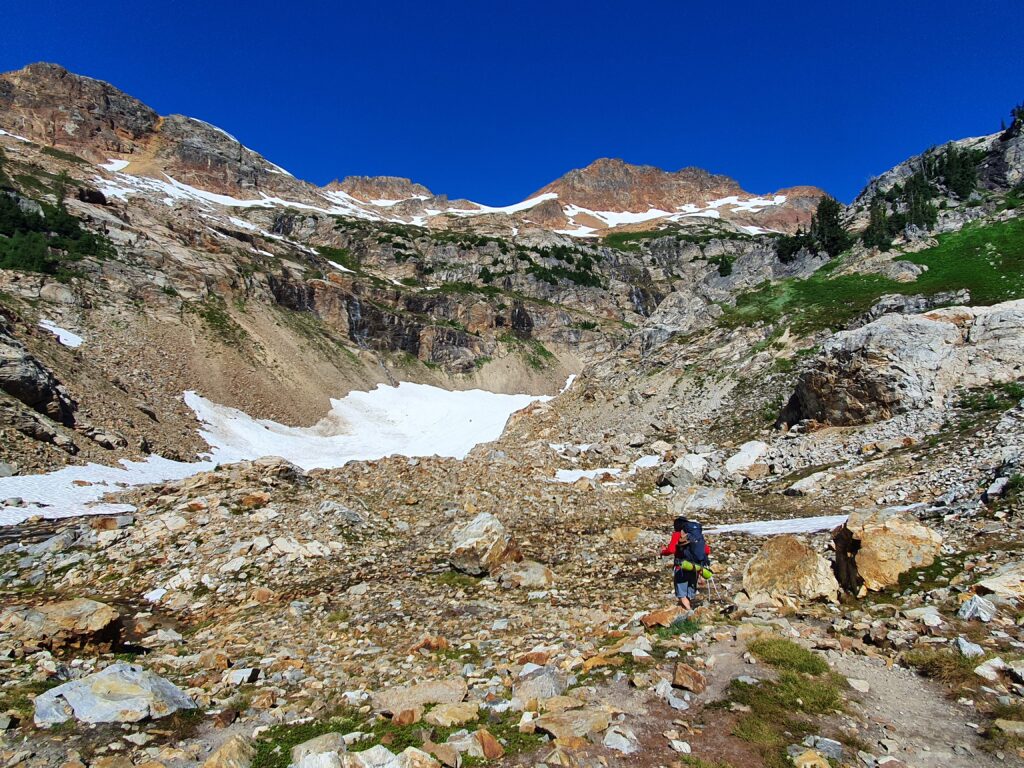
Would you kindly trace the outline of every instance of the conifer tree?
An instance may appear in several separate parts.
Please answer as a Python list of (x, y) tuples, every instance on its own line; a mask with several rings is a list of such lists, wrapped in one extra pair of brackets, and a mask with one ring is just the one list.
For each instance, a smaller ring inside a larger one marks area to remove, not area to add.
[(871, 203), (869, 215), (869, 223), (862, 236), (862, 240), (867, 247), (875, 247), (882, 251), (888, 251), (891, 247), (891, 226), (886, 206), (879, 197), (875, 197)]
[(816, 248), (834, 258), (850, 245), (851, 238), (840, 222), (840, 217), (842, 210), (842, 205), (832, 197), (826, 195), (819, 203), (810, 225), (809, 234)]

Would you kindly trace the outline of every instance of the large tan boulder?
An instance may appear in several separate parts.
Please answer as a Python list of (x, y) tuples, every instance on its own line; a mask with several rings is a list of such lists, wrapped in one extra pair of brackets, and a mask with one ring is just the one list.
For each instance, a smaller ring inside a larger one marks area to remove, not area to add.
[(455, 529), (453, 533), (453, 543), (449, 555), (449, 561), (455, 569), (471, 575), (483, 575), (491, 572), (504, 563), (521, 561), (523, 556), (515, 539), (495, 516), (489, 513), (480, 513), (468, 523)]
[(745, 566), (742, 582), (744, 590), (753, 603), (789, 604), (798, 601), (807, 601), (823, 599), (834, 601), (838, 599), (839, 584), (828, 561), (810, 546), (793, 535), (780, 535), (769, 538), (760, 550)]
[(84, 598), (79, 598), (35, 607), (25, 606), (14, 606), (0, 610), (0, 632), (8, 632), (15, 640), (55, 650), (70, 646), (81, 647), (88, 645), (108, 650), (118, 641), (120, 630), (119, 613), (107, 604)]
[(900, 575), (910, 570), (931, 565), (940, 551), (942, 543), (941, 535), (904, 511), (894, 508), (877, 510), (854, 511), (845, 523), (833, 533), (836, 552), (836, 574), (843, 587), (850, 592), (860, 593), (864, 590), (878, 591), (898, 583)]
[(203, 764), (203, 768), (250, 768), (256, 753), (252, 740), (240, 734), (232, 737), (222, 744)]

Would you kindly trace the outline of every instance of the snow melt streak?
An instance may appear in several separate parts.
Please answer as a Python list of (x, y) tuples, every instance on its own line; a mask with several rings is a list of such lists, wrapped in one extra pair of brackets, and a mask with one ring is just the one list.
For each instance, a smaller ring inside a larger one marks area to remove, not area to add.
[(70, 467), (48, 474), (0, 478), (0, 499), (21, 498), (27, 506), (0, 506), (0, 525), (16, 524), (34, 515), (53, 518), (132, 511), (131, 505), (98, 503), (102, 495), (128, 487), (183, 479), (221, 464), (278, 455), (306, 469), (339, 467), (352, 460), (373, 460), (392, 455), (464, 458), (475, 445), (499, 438), (511, 414), (533, 402), (551, 399), (545, 396), (497, 394), (480, 390), (451, 391), (405, 382), (396, 387), (379, 386), (371, 392), (352, 392), (343, 399), (333, 400), (330, 414), (310, 428), (289, 427), (269, 420), (256, 420), (241, 411), (209, 401), (190, 391), (184, 397), (203, 425), (199, 433), (212, 446), (206, 461), (178, 462), (155, 456), (145, 461), (122, 461), (121, 468), (90, 464), (83, 467)]

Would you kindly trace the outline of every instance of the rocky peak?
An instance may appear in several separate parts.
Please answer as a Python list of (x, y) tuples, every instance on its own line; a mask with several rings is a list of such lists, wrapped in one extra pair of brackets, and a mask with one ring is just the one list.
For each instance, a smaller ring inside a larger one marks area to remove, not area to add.
[(95, 157), (111, 153), (131, 153), (136, 151), (139, 141), (153, 132), (159, 123), (159, 115), (143, 103), (107, 83), (72, 73), (59, 65), (48, 63), (36, 63), (19, 70), (0, 74), (0, 127), (44, 144), (71, 149)]
[(328, 191), (342, 191), (359, 200), (366, 202), (380, 200), (394, 201), (399, 200), (406, 200), (416, 197), (432, 197), (433, 193), (425, 186), (413, 182), (408, 178), (392, 176), (349, 176), (340, 181), (335, 180), (325, 187)]
[(575, 169), (538, 191), (534, 196), (555, 192), (563, 204), (573, 204), (594, 210), (605, 210), (643, 212), (651, 208), (670, 210), (687, 203), (701, 203), (721, 197), (746, 194), (735, 180), (723, 175), (712, 174), (700, 168), (690, 167), (674, 172), (669, 172), (650, 165), (632, 165), (620, 159), (601, 158), (582, 169)]

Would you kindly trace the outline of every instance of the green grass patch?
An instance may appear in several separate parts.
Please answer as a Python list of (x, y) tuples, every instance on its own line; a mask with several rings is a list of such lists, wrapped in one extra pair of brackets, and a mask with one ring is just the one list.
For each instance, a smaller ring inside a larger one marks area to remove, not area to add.
[(61, 684), (61, 680), (53, 679), (47, 679), (40, 681), (28, 681), (9, 688), (0, 689), (0, 712), (11, 711), (16, 712), (21, 720), (30, 720), (34, 712), (34, 701), (35, 697)]
[(41, 153), (45, 155), (69, 162), (86, 165), (90, 165), (88, 161), (75, 154), (49, 146), (42, 146)]
[(667, 627), (659, 627), (653, 632), (656, 636), (662, 639), (669, 639), (681, 636), (691, 636), (700, 631), (701, 626), (698, 622), (691, 618), (679, 617)]
[[(485, 728), (504, 745), (506, 757), (534, 751), (544, 743), (544, 737), (533, 734), (523, 734), (518, 731), (518, 715), (514, 713), (475, 724), (445, 728), (435, 727), (422, 723), (400, 726), (386, 719), (366, 719), (351, 710), (333, 717), (303, 724), (273, 726), (261, 735), (256, 742), (256, 754), (250, 768), (286, 768), (291, 762), (291, 749), (306, 741), (331, 732), (348, 733), (358, 730), (373, 736), (354, 745), (353, 751), (361, 752), (381, 743), (396, 755), (409, 747), (422, 748), (426, 737), (436, 743), (443, 743), (455, 732), (464, 728), (473, 730), (477, 727)], [(463, 766), (481, 765), (485, 762), (464, 758)]]
[(236, 346), (240, 345), (248, 338), (248, 334), (229, 314), (222, 299), (215, 297), (209, 297), (201, 302), (184, 302), (183, 308), (199, 317), (216, 338), (225, 343)]
[(472, 576), (453, 570), (442, 572), (436, 577), (436, 581), (440, 584), (456, 589), (460, 589), (466, 591), (476, 591), (479, 587), (479, 580)]
[(826, 329), (838, 329), (865, 312), (884, 294), (933, 294), (966, 288), (970, 291), (972, 305), (987, 305), (1024, 297), (1024, 217), (996, 223), (968, 225), (958, 232), (938, 236), (938, 246), (913, 254), (902, 255), (897, 258), (929, 267), (915, 282), (901, 283), (877, 274), (854, 274), (831, 277), (839, 261), (833, 261), (808, 278), (784, 280), (774, 284), (764, 283), (756, 289), (738, 296), (734, 307), (726, 307), (718, 323), (724, 327), (736, 327), (761, 323), (789, 322), (795, 332), (804, 334)]
[(982, 658), (968, 658), (953, 650), (941, 648), (918, 647), (904, 653), (903, 661), (925, 676), (932, 678), (956, 690), (975, 685), (982, 680), (973, 673), (974, 668), (983, 662)]
[(1024, 397), (1024, 384), (1017, 382), (1008, 382), (991, 387), (971, 390), (964, 394), (959, 403), (960, 407), (976, 412), (993, 411), (1005, 411), (1017, 405)]
[(748, 644), (748, 648), (753, 655), (763, 662), (780, 670), (786, 670), (813, 675), (820, 675), (828, 672), (828, 666), (822, 657), (794, 642), (783, 638), (764, 637), (753, 640)]

